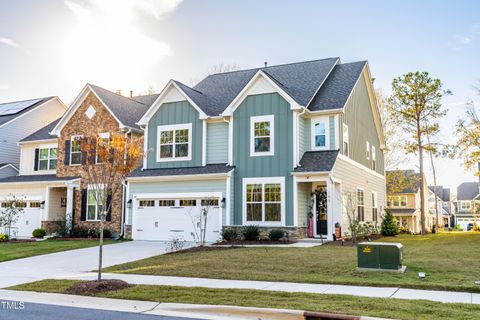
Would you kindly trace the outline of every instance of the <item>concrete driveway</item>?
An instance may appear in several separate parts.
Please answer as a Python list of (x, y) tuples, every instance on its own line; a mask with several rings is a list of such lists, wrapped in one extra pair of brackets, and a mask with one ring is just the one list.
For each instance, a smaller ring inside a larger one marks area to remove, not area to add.
[[(60, 277), (65, 278), (84, 272), (92, 271), (98, 268), (98, 247), (92, 247), (61, 252), (14, 260), (0, 263), (0, 288), (4, 288), (15, 285), (44, 279)], [(145, 241), (128, 241), (120, 243), (108, 245), (104, 246), (104, 251), (103, 266), (105, 267), (137, 260), (166, 253), (167, 246), (167, 242)]]

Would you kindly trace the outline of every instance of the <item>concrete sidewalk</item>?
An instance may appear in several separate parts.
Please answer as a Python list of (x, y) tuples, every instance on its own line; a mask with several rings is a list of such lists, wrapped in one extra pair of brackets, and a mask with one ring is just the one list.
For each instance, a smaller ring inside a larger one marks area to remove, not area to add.
[[(378, 287), (360, 286), (298, 283), (279, 282), (213, 279), (180, 277), (140, 275), (126, 274), (104, 273), (103, 279), (119, 279), (132, 284), (178, 286), (191, 287), (247, 289), (272, 291), (287, 292), (297, 292), (323, 294), (336, 294), (378, 298), (390, 298), (420, 300), (427, 300), (448, 303), (480, 304), (480, 294), (463, 292), (441, 291), (410, 289), (406, 289), (395, 287)], [(69, 277), (56, 277), (59, 279), (96, 280), (96, 273), (84, 273)]]
[[(62, 294), (30, 292), (24, 291), (0, 290), (0, 300), (19, 301), (26, 303), (25, 308), (28, 308), (28, 303), (32, 303), (81, 308), (90, 309), (126, 312), (139, 314), (163, 316), (192, 318), (197, 319), (222, 320), (226, 319), (231, 320), (300, 320), (305, 319), (304, 315), (304, 311), (298, 310), (259, 308), (244, 307), (221, 305), (203, 305), (172, 303), (166, 303), (142, 301), (79, 296)], [(361, 320), (381, 320), (380, 318), (364, 317), (362, 315)]]

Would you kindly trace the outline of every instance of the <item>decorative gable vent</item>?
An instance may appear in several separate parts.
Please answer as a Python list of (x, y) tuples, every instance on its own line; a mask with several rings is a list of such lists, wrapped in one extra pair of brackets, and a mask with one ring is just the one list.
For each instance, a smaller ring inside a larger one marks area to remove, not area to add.
[(96, 112), (96, 111), (93, 106), (90, 105), (88, 109), (87, 109), (85, 113), (88, 118), (91, 119), (93, 118)]

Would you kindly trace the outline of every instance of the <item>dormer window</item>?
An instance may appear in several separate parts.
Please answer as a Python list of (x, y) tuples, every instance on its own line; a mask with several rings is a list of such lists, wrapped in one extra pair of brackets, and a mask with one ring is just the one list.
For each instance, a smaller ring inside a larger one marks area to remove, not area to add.
[(191, 160), (191, 151), (192, 129), (192, 123), (187, 124), (170, 125), (162, 126), (158, 126), (157, 130), (157, 162), (168, 161), (186, 161)]
[(312, 119), (312, 124), (311, 128), (312, 136), (312, 150), (325, 150), (329, 149), (329, 121), (328, 117), (320, 117), (322, 118)]
[(267, 115), (265, 116), (259, 116), (251, 117), (251, 121), (250, 144), (250, 156), (270, 156), (274, 155), (274, 115)]

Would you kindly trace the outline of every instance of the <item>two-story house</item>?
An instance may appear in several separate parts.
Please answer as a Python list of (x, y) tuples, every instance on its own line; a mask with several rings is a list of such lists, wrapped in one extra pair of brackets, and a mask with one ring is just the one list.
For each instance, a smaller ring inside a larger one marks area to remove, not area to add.
[(423, 197), (425, 206), (425, 226), (427, 231), (431, 231), (434, 224), (434, 217), (429, 209), (429, 189), (425, 177), (423, 178), (424, 192), (422, 195), (420, 188), (420, 174), (412, 170), (394, 170), (386, 172), (387, 181), (393, 179), (400, 182), (400, 186), (391, 187), (396, 183), (388, 183), (387, 186), (387, 207), (392, 213), (397, 220), (399, 227), (407, 228), (411, 232), (416, 234), (421, 232), (421, 197)]
[(479, 182), (465, 182), (460, 184), (457, 188), (457, 199), (455, 205), (456, 206), (455, 223), (456, 227), (458, 225), (460, 229), (467, 230), (469, 226), (473, 226), (474, 223), (480, 224), (480, 201)]
[(290, 237), (306, 238), (309, 216), (313, 223), (314, 235), (332, 239), (336, 223), (347, 233), (347, 218), (344, 208), (344, 195), (349, 193), (355, 196), (358, 220), (377, 222), (385, 204), (385, 183), (383, 158), (384, 138), (367, 61), (342, 64), (339, 58), (318, 60), (223, 73), (210, 75), (192, 88), (172, 79), (137, 124), (144, 129), (144, 148), (149, 151), (142, 167), (135, 171), (128, 180), (126, 195), (126, 228), (131, 231), (133, 239), (154, 240), (167, 240), (173, 236), (191, 240), (195, 221), (205, 207), (211, 207), (208, 214), (206, 237), (209, 242), (219, 239), (222, 228), (256, 225), (266, 229), (275, 227), (284, 229)]
[(63, 103), (58, 97), (44, 97), (46, 98), (31, 99), (29, 100), (0, 103), (0, 178), (17, 175), (19, 170), (20, 158), (20, 147), (17, 142), (60, 117), (65, 111), (67, 107)]
[[(94, 197), (90, 196), (89, 179), (83, 167), (85, 156), (77, 138), (82, 136), (103, 135), (107, 137), (111, 134), (118, 133), (142, 136), (142, 131), (136, 124), (158, 95), (153, 95), (128, 98), (93, 85), (87, 84), (68, 109), (60, 118), (20, 141), (19, 144), (21, 148), (20, 175), (0, 180), (0, 198), (4, 199), (13, 194), (24, 200), (24, 212), (15, 226), (17, 237), (30, 237), (33, 229), (41, 227), (53, 232), (58, 226), (58, 221), (67, 223), (72, 226), (80, 226), (90, 228), (98, 227), (100, 205), (95, 203)], [(107, 227), (115, 234), (121, 233), (123, 224), (123, 193), (113, 195), (111, 212), (107, 215)]]
[(429, 186), (429, 205), (432, 215), (437, 219), (436, 215), (438, 210), (439, 220), (439, 225), (443, 227), (453, 227), (454, 221), (454, 206), (451, 200), (450, 188), (445, 188), (442, 186)]

